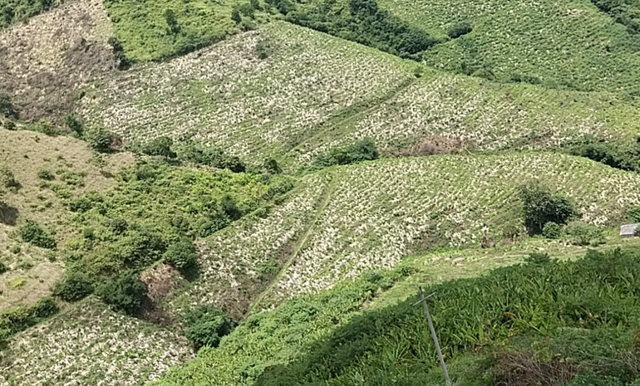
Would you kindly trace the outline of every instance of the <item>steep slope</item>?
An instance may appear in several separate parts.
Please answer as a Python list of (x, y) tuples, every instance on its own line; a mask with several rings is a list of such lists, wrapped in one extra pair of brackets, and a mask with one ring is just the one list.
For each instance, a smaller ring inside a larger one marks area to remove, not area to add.
[[(331, 287), (343, 280), (353, 278), (368, 269), (392, 268), (405, 256), (437, 246), (458, 247), (480, 246), (484, 228), (498, 242), (504, 231), (514, 227), (523, 231), (519, 216), (519, 200), (516, 193), (517, 186), (533, 179), (538, 179), (575, 200), (583, 221), (594, 224), (614, 224), (622, 218), (627, 207), (640, 204), (640, 195), (636, 194), (640, 179), (637, 174), (619, 171), (585, 159), (558, 154), (523, 153), (519, 154), (484, 156), (438, 156), (378, 161), (324, 171), (304, 177), (286, 204), (273, 209), (264, 219), (247, 218), (230, 228), (211, 237), (200, 245), (202, 278), (183, 294), (171, 301), (174, 312), (193, 302), (222, 304), (239, 317), (246, 313), (249, 302), (255, 307), (266, 307), (297, 294), (314, 292)], [(276, 281), (268, 281), (280, 269)]]
[(170, 367), (187, 360), (193, 355), (185, 339), (176, 332), (114, 312), (94, 298), (89, 298), (72, 310), (63, 314), (12, 339), (5, 351), (0, 352), (0, 385), (72, 384), (135, 385), (160, 378)]
[[(65, 269), (56, 253), (24, 243), (14, 235), (18, 227), (28, 219), (36, 221), (47, 230), (53, 233), (61, 245), (72, 236), (69, 221), (71, 214), (64, 203), (65, 199), (90, 191), (104, 191), (114, 184), (112, 173), (134, 162), (131, 154), (123, 153), (98, 157), (90, 150), (85, 142), (67, 137), (52, 137), (28, 131), (11, 131), (0, 129), (0, 170), (10, 172), (19, 185), (10, 190), (5, 186), (0, 187), (5, 193), (2, 200), (5, 204), (0, 210), (0, 245), (4, 246), (0, 252), (0, 260), (11, 269), (0, 277), (0, 310), (18, 303), (30, 303), (50, 292), (50, 287)], [(46, 179), (39, 177), (45, 169), (52, 175)]]
[(58, 8), (32, 18), (27, 23), (19, 24), (0, 30), (0, 92), (11, 95), (23, 119), (52, 118), (60, 118), (72, 111), (74, 102), (78, 95), (80, 86), (84, 83), (109, 73), (115, 66), (112, 49), (107, 43), (109, 37), (113, 35), (113, 28), (101, 0), (80, 0), (67, 2)]

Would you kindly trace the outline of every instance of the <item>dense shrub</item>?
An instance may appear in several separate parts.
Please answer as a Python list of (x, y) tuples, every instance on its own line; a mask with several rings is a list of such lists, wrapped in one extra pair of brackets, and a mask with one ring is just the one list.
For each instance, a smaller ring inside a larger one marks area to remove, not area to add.
[(38, 178), (50, 181), (55, 179), (55, 177), (54, 173), (49, 170), (44, 168), (40, 168), (37, 173)]
[(522, 209), (525, 225), (531, 234), (540, 234), (543, 230), (544, 225), (549, 222), (553, 222), (557, 224), (565, 224), (570, 218), (576, 214), (573, 204), (566, 196), (559, 194), (553, 194), (549, 189), (538, 182), (534, 181), (520, 187), (519, 192), (522, 203)]
[(170, 245), (164, 255), (164, 260), (171, 264), (179, 270), (184, 271), (197, 265), (197, 254), (195, 246), (190, 240), (183, 240), (181, 241)]
[(155, 156), (161, 156), (167, 159), (173, 158), (177, 158), (177, 154), (170, 148), (173, 146), (173, 140), (168, 137), (158, 137), (152, 141), (142, 148), (142, 152), (148, 155)]
[(128, 223), (125, 219), (119, 218), (114, 218), (109, 221), (109, 222), (108, 226), (111, 231), (112, 232), (117, 235), (121, 235), (125, 233), (127, 231), (128, 227)]
[(549, 239), (558, 239), (561, 235), (562, 231), (562, 227), (558, 224), (554, 222), (547, 222), (544, 226), (542, 232), (543, 236)]
[(568, 144), (569, 152), (574, 155), (584, 157), (602, 163), (611, 167), (623, 170), (635, 171), (640, 172), (640, 142), (636, 142), (625, 145), (615, 144), (603, 141), (599, 141), (592, 137), (585, 137)]
[(110, 249), (119, 261), (124, 262), (128, 267), (139, 268), (143, 268), (160, 259), (167, 249), (167, 242), (159, 230), (152, 226), (137, 226), (129, 228), (126, 234), (122, 236), (112, 243)]
[(312, 5), (300, 6), (297, 10), (292, 11), (293, 6), (286, 6), (283, 14), (287, 15), (287, 20), (300, 25), (376, 48), (402, 57), (417, 58), (418, 54), (432, 47), (437, 41), (422, 30), (414, 27), (385, 10), (379, 8), (375, 0), (349, 0), (349, 8), (343, 8), (342, 4), (331, 0), (325, 0)]
[[(19, 118), (17, 110), (13, 104), (9, 95), (5, 94), (0, 94), (0, 115), (6, 118), (13, 119), (17, 119)], [(1, 9), (1, 4), (0, 7)]]
[(113, 151), (113, 147), (116, 143), (117, 139), (116, 135), (112, 133), (105, 129), (99, 129), (88, 133), (88, 141), (91, 147), (95, 150), (99, 152), (106, 153)]
[(348, 146), (339, 148), (335, 148), (325, 154), (321, 155), (315, 159), (313, 165), (316, 167), (326, 167), (336, 165), (344, 165), (356, 163), (369, 160), (374, 160), (379, 157), (379, 153), (373, 140), (369, 139), (364, 139)]
[(31, 17), (52, 8), (55, 3), (53, 0), (5, 0), (0, 3), (0, 28), (3, 28), (15, 23), (26, 20)]
[(185, 335), (197, 349), (203, 346), (217, 347), (222, 337), (229, 334), (235, 328), (236, 324), (228, 314), (219, 308), (213, 305), (202, 305), (188, 311), (184, 317), (184, 323), (186, 327)]
[(43, 229), (35, 221), (27, 220), (25, 224), (18, 229), (18, 233), (22, 240), (29, 243), (42, 248), (52, 249), (56, 247), (56, 243), (55, 238), (48, 233)]
[(636, 222), (640, 222), (640, 206), (636, 206), (634, 207), (628, 208), (626, 212), (626, 218), (631, 221)]
[(7, 272), (9, 269), (5, 264), (4, 262), (0, 261), (0, 274)]
[(579, 222), (575, 222), (570, 224), (566, 227), (565, 232), (569, 240), (572, 244), (584, 246), (588, 245), (595, 246), (602, 244), (605, 242), (604, 232), (602, 228), (584, 223)]
[(8, 120), (4, 122), (4, 125), (5, 129), (13, 131), (14, 130), (16, 130), (16, 124), (12, 121)]
[(78, 138), (82, 138), (84, 135), (84, 124), (75, 116), (76, 115), (70, 114), (66, 116), (64, 121), (66, 126), (70, 129), (74, 136)]
[(216, 148), (201, 148), (190, 142), (185, 145), (180, 151), (180, 159), (202, 165), (223, 169), (228, 169), (235, 173), (240, 173), (245, 172), (246, 168), (243, 162), (236, 156), (228, 156), (223, 150)]
[(118, 39), (114, 37), (110, 37), (108, 40), (108, 44), (112, 47), (112, 51), (116, 60), (118, 64), (118, 70), (124, 70), (130, 68), (131, 62), (129, 58), (125, 54), (124, 49), (122, 45)]
[(448, 36), (453, 39), (454, 39), (469, 33), (473, 30), (470, 24), (466, 22), (462, 22), (457, 24), (456, 24), (450, 28), (447, 32)]
[(71, 271), (61, 280), (56, 283), (53, 288), (52, 294), (61, 299), (68, 302), (74, 302), (82, 299), (92, 293), (94, 289), (93, 281), (86, 274), (79, 272)]
[(105, 303), (110, 305), (115, 309), (131, 315), (135, 314), (140, 308), (144, 299), (147, 294), (147, 285), (141, 281), (138, 272), (133, 270), (129, 270), (97, 286), (95, 290), (96, 295), (100, 297)]
[(40, 322), (45, 319), (54, 315), (59, 311), (59, 308), (54, 300), (49, 297), (44, 297), (39, 300), (33, 305), (29, 307), (21, 306), (4, 310), (0, 312), (0, 341), (7, 338), (11, 335), (24, 330)]

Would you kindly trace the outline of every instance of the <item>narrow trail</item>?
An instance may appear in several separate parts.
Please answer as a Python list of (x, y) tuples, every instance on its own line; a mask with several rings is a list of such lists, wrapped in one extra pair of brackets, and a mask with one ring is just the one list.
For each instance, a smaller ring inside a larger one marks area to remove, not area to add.
[(325, 135), (330, 132), (342, 130), (344, 125), (355, 118), (368, 113), (376, 109), (384, 103), (392, 99), (413, 84), (418, 78), (411, 76), (404, 80), (395, 87), (383, 95), (379, 97), (374, 98), (360, 102), (346, 108), (340, 110), (329, 116), (326, 120), (307, 131), (310, 135), (302, 137), (300, 141), (292, 144), (290, 149), (286, 153), (287, 156), (293, 153), (301, 146)]
[(328, 205), (337, 184), (342, 177), (335, 172), (333, 172), (331, 181), (323, 193), (319, 206), (313, 219), (302, 236), (296, 244), (296, 248), (291, 255), (283, 265), (278, 274), (269, 285), (251, 304), (248, 314), (252, 313), (257, 305), (259, 305), (266, 296), (271, 293), (274, 288), (287, 270), (294, 262), (302, 249), (313, 232), (317, 223)]

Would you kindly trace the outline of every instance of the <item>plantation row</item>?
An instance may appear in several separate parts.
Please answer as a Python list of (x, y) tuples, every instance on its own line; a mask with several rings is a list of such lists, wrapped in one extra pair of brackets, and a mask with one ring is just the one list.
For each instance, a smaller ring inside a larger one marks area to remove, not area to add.
[[(123, 136), (126, 140), (143, 142), (165, 134), (178, 140), (188, 138), (220, 147), (235, 155), (256, 154), (256, 158), (273, 151), (286, 151), (334, 114), (390, 92), (412, 77), (410, 69), (397, 58), (383, 56), (376, 52), (304, 29), (280, 23), (265, 25), (260, 31), (234, 36), (203, 51), (178, 58), (166, 63), (143, 65), (132, 69), (87, 91), (87, 96), (80, 101), (80, 112), (89, 127), (104, 127)], [(260, 60), (260, 46), (266, 56)]]
[(446, 156), (380, 161), (338, 169), (332, 172), (336, 184), (324, 210), (318, 218), (309, 237), (268, 297), (272, 300), (283, 299), (299, 293), (315, 292), (330, 287), (343, 280), (355, 277), (367, 269), (392, 268), (406, 254), (439, 246), (480, 246), (485, 227), (494, 241), (525, 234), (517, 191), (518, 185), (537, 179), (574, 200), (580, 220), (594, 225), (615, 224), (624, 217), (626, 208), (640, 204), (640, 196), (631, 193), (640, 182), (635, 174), (620, 172), (584, 159), (557, 154), (526, 154), (487, 156)]

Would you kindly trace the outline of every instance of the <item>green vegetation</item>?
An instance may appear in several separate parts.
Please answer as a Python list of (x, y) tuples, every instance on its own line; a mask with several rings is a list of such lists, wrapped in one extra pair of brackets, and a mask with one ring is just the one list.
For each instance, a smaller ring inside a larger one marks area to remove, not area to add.
[(186, 328), (185, 335), (197, 350), (203, 346), (212, 347), (218, 347), (221, 338), (229, 334), (235, 328), (236, 324), (231, 317), (222, 310), (215, 306), (211, 305), (202, 305), (188, 311), (183, 318)]
[(70, 302), (78, 301), (91, 294), (94, 290), (93, 280), (87, 275), (81, 272), (70, 272), (69, 274), (55, 284), (52, 291), (53, 295), (65, 301)]
[[(518, 376), (524, 379), (537, 376), (536, 369), (545, 368), (542, 379), (551, 380), (563, 369), (571, 369), (568, 379), (554, 379), (565, 384), (581, 373), (581, 379), (616, 379), (623, 384), (639, 377), (640, 373), (631, 363), (638, 360), (633, 336), (638, 327), (637, 310), (632, 295), (637, 289), (637, 281), (627, 279), (640, 274), (637, 250), (616, 250), (605, 253), (589, 251), (583, 259), (573, 262), (533, 258), (530, 263), (496, 270), (483, 277), (452, 281), (425, 289), (436, 294), (430, 301), (434, 322), (454, 380), (461, 385), (490, 385)], [(162, 385), (206, 383), (214, 378), (219, 385), (296, 385), (301, 384), (346, 385), (350, 384), (377, 385), (399, 383), (407, 385), (443, 384), (422, 308), (415, 305), (415, 296), (395, 305), (358, 312), (363, 303), (375, 297), (379, 288), (386, 289), (408, 272), (392, 272), (369, 273), (354, 283), (315, 296), (291, 299), (273, 311), (253, 316), (222, 341), (218, 349), (202, 349), (196, 360), (171, 373)]]
[(524, 223), (531, 235), (543, 233), (545, 227), (548, 233), (551, 231), (547, 225), (550, 223), (557, 224), (566, 224), (569, 219), (576, 214), (572, 202), (564, 195), (551, 193), (549, 189), (538, 181), (534, 181), (520, 187), (520, 198), (523, 204), (523, 213)]
[(22, 331), (52, 316), (57, 313), (59, 309), (55, 301), (50, 298), (46, 297), (39, 300), (33, 305), (29, 307), (18, 307), (0, 311), (0, 343), (16, 333)]
[[(387, 11), (379, 8), (376, 0), (349, 0), (347, 9), (342, 2), (332, 0), (324, 0), (310, 6), (300, 6), (294, 12), (288, 9), (291, 5), (281, 10), (287, 17), (288, 21), (323, 32), (372, 47), (403, 57), (419, 59), (419, 54), (433, 46), (438, 41), (422, 30), (410, 25)], [(282, 0), (280, 5), (288, 0)]]
[(24, 21), (31, 17), (48, 10), (55, 6), (57, 4), (57, 0), (2, 0), (0, 3), (0, 28), (5, 28), (12, 24)]
[(14, 119), (18, 119), (18, 112), (16, 108), (13, 104), (11, 99), (9, 95), (5, 94), (0, 94), (0, 115), (5, 118)]
[(28, 220), (19, 228), (18, 232), (21, 239), (25, 242), (27, 242), (41, 248), (51, 249), (56, 248), (56, 242), (54, 237), (43, 229), (39, 224), (32, 220)]
[(364, 161), (376, 160), (379, 156), (379, 153), (373, 140), (369, 139), (365, 139), (343, 148), (335, 148), (325, 154), (319, 156), (314, 160), (313, 167), (320, 168), (336, 165), (345, 165), (357, 163)]
[(124, 272), (115, 278), (110, 279), (99, 285), (96, 289), (96, 295), (107, 304), (112, 306), (116, 310), (123, 311), (129, 315), (133, 315), (138, 312), (147, 293), (147, 286), (140, 280), (139, 273), (133, 270), (129, 270)]
[(180, 271), (185, 271), (197, 266), (197, 254), (195, 246), (191, 241), (187, 239), (176, 243), (169, 246), (163, 256), (163, 260), (171, 264)]
[(225, 1), (215, 2), (204, 0), (191, 1), (187, 3), (179, 3), (169, 0), (145, 0), (141, 1), (133, 0), (106, 0), (105, 4), (115, 29), (115, 39), (110, 41), (122, 69), (126, 69), (129, 65), (129, 61), (144, 61), (164, 59), (189, 52), (220, 40), (235, 30), (234, 24), (230, 17), (233, 4)]

